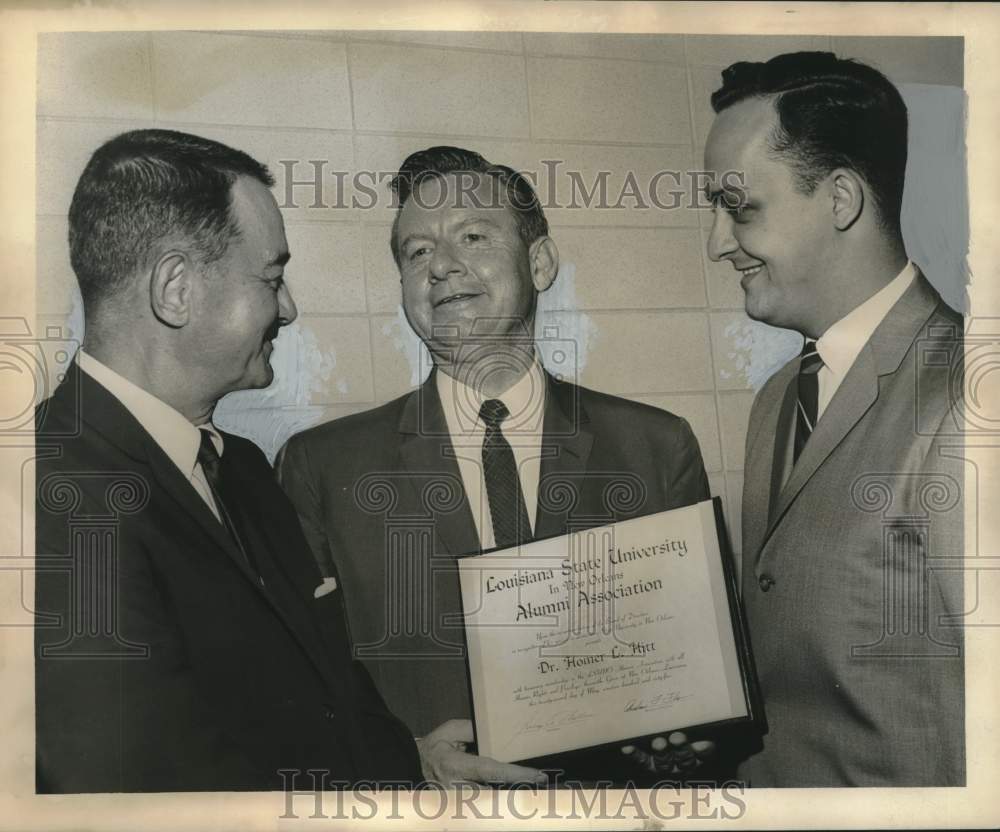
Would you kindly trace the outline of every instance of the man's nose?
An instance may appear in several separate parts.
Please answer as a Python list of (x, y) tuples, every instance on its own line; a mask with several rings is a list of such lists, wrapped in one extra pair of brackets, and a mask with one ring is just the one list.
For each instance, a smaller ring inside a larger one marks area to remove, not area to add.
[(740, 247), (733, 234), (733, 219), (723, 206), (716, 205), (713, 209), (713, 222), (707, 244), (707, 252), (710, 259), (717, 262), (735, 253)]
[(464, 265), (452, 246), (446, 242), (440, 242), (434, 249), (429, 266), (429, 273), (432, 282), (438, 282), (456, 276), (461, 276), (465, 271)]
[(290, 290), (286, 284), (282, 283), (278, 293), (279, 311), (279, 325), (284, 326), (292, 323), (297, 317), (298, 311)]

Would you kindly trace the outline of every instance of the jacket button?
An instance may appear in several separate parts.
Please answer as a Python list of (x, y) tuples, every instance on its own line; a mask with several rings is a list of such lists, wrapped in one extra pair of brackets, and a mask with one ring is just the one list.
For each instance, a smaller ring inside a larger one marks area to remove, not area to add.
[(766, 592), (775, 584), (774, 578), (766, 573), (761, 575), (758, 581), (761, 591)]
[(332, 708), (328, 705), (324, 705), (324, 717), (329, 720), (333, 720), (336, 718), (336, 714)]

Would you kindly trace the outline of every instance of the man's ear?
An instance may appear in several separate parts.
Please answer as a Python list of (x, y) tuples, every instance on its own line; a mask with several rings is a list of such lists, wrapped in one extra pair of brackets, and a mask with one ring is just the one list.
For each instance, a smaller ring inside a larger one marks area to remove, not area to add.
[(865, 194), (862, 180), (854, 171), (844, 168), (840, 168), (833, 171), (828, 177), (828, 181), (832, 196), (833, 217), (835, 226), (839, 231), (845, 231), (851, 227), (861, 215), (865, 202)]
[(171, 327), (178, 328), (185, 326), (190, 319), (194, 288), (193, 281), (195, 274), (194, 265), (189, 255), (183, 251), (172, 250), (161, 255), (155, 262), (152, 268), (150, 284), (150, 304), (156, 318)]
[(552, 284), (556, 278), (559, 266), (559, 253), (555, 243), (549, 236), (542, 236), (534, 241), (529, 248), (529, 258), (533, 283), (537, 292), (545, 292)]

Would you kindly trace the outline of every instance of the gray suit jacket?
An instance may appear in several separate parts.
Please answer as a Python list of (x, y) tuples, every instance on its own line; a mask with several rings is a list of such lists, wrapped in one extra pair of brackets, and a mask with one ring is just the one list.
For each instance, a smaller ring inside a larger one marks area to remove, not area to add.
[(948, 371), (961, 361), (962, 317), (949, 308), (920, 274), (868, 341), (821, 418), (793, 469), (788, 441), (794, 428), (798, 358), (774, 375), (760, 392), (751, 412), (747, 438), (743, 514), (743, 596), (770, 730), (763, 751), (747, 760), (739, 772), (755, 786), (939, 786), (964, 784), (964, 708), (962, 635), (957, 623), (963, 610), (961, 571), (947, 569), (947, 559), (962, 556), (962, 462)]
[[(466, 675), (455, 557), (478, 550), (479, 544), (433, 376), (419, 389), (373, 410), (327, 423), (292, 437), (276, 462), (280, 480), (295, 505), (322, 570), (343, 584), (356, 653), (368, 666), (381, 693), (418, 737), (450, 718), (472, 718)], [(696, 439), (686, 421), (662, 410), (548, 378), (535, 534), (536, 538), (682, 506), (709, 498), (708, 483)]]

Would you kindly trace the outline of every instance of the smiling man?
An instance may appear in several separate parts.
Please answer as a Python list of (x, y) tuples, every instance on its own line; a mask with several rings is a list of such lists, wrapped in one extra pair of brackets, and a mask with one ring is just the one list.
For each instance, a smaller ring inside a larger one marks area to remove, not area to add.
[(387, 711), (364, 668), (352, 659), (340, 595), (321, 591), (322, 581), (295, 514), (262, 453), (250, 441), (215, 430), (211, 420), (216, 402), (229, 392), (270, 385), (272, 340), (298, 314), (283, 274), (290, 255), (268, 169), (242, 152), (201, 137), (166, 130), (138, 130), (113, 138), (95, 152), (78, 182), (69, 211), (71, 262), (81, 287), (86, 325), (85, 341), (65, 379), (37, 412), (36, 599), (36, 755), (38, 792), (213, 791), (281, 789), (297, 770), (296, 786), (313, 786), (306, 769), (327, 771), (330, 783), (419, 780), (420, 766), (411, 733)]
[(907, 147), (907, 112), (900, 94), (884, 76), (867, 66), (826, 53), (796, 53), (759, 63), (736, 63), (723, 72), (723, 86), (711, 96), (716, 116), (707, 141), (704, 161), (713, 181), (714, 220), (707, 247), (711, 259), (729, 261), (738, 273), (750, 318), (801, 332), (807, 341), (802, 354), (776, 373), (758, 394), (748, 420), (743, 505), (743, 593), (770, 732), (740, 772), (753, 786), (953, 786), (965, 783), (961, 573), (946, 562), (962, 555), (961, 437), (957, 435), (949, 373), (960, 379), (963, 318), (946, 305), (905, 251), (900, 225)]
[[(455, 556), (685, 505), (708, 498), (707, 480), (697, 443), (686, 421), (661, 410), (589, 390), (550, 376), (539, 362), (534, 335), (536, 300), (557, 278), (559, 255), (537, 197), (525, 177), (474, 152), (454, 147), (434, 147), (409, 156), (392, 183), (400, 205), (389, 242), (400, 273), (403, 307), (409, 323), (429, 349), (435, 368), (422, 387), (374, 410), (331, 422), (294, 437), (277, 460), (281, 481), (295, 503), (322, 569), (344, 583), (356, 654), (364, 658), (388, 702), (420, 738), (426, 774), (440, 780), (533, 780), (535, 772), (463, 753), (472, 736)], [(622, 761), (614, 758), (600, 774), (611, 777)]]

